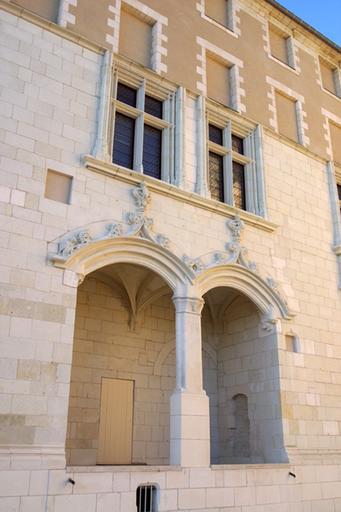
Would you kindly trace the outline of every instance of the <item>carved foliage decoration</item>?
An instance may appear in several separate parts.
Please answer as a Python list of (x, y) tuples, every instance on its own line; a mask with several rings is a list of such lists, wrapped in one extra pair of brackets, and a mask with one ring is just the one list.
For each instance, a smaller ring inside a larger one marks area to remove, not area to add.
[(65, 261), (80, 249), (93, 242), (120, 237), (138, 236), (146, 239), (164, 247), (168, 248), (170, 244), (169, 238), (162, 234), (153, 233), (153, 219), (147, 216), (147, 211), (151, 201), (150, 194), (146, 184), (142, 182), (136, 187), (131, 192), (135, 206), (135, 210), (128, 212), (126, 216), (126, 222), (117, 222), (115, 221), (103, 223), (95, 223), (91, 228), (87, 229), (79, 230), (64, 238), (58, 243), (57, 254), (51, 254), (52, 261)]

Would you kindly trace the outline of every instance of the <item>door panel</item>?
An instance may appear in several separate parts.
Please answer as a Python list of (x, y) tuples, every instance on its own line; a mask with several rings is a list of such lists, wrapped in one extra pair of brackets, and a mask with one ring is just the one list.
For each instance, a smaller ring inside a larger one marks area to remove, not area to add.
[(103, 378), (101, 386), (101, 397), (98, 452), (97, 459), (97, 464), (131, 464), (132, 460), (132, 441), (134, 381), (115, 379)]

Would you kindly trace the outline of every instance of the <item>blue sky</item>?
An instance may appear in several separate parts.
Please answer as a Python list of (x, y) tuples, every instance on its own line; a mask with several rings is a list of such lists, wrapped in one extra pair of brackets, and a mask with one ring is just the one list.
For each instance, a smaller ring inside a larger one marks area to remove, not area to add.
[(282, 5), (311, 25), (323, 34), (341, 46), (341, 0), (278, 0)]

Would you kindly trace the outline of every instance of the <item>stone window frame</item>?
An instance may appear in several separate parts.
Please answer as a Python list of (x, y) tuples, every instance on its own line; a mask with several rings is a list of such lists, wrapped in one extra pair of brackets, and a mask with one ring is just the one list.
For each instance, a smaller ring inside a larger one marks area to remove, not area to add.
[[(264, 49), (267, 54), (268, 58), (287, 69), (296, 74), (300, 74), (301, 70), (299, 62), (298, 46), (294, 37), (290, 31), (276, 20), (270, 19), (272, 20), (267, 20), (264, 24)], [(272, 55), (271, 51), (270, 34), (270, 25), (271, 25), (280, 32), (287, 35), (287, 45), (286, 43), (288, 62), (286, 63)]]
[[(174, 133), (175, 119), (174, 106), (176, 94), (176, 89), (152, 79), (118, 64), (116, 64), (114, 70), (114, 75), (111, 102), (111, 120), (109, 128), (109, 136), (110, 144), (109, 151), (111, 163), (113, 155), (112, 150), (116, 112), (132, 117), (136, 120), (135, 125), (134, 158), (133, 171), (143, 174), (143, 134), (145, 121), (162, 131), (161, 175), (161, 180), (169, 183), (173, 182), (174, 170), (174, 158), (172, 157), (174, 146)], [(123, 103), (116, 99), (117, 83), (119, 82), (136, 89), (137, 93), (137, 98), (136, 107), (132, 107)], [(149, 95), (163, 102), (163, 118), (161, 119), (152, 116), (144, 111), (144, 101), (145, 95)], [(118, 164), (112, 163), (118, 167)]]
[(138, 17), (152, 26), (151, 69), (158, 74), (167, 74), (167, 66), (163, 61), (163, 57), (167, 57), (167, 49), (165, 45), (168, 41), (168, 37), (164, 34), (165, 28), (168, 24), (168, 18), (162, 15), (153, 9), (144, 4), (138, 0), (113, 0), (113, 3), (109, 7), (110, 15), (108, 19), (108, 26), (112, 28), (112, 34), (107, 34), (106, 40), (112, 47), (113, 53), (119, 53), (119, 43), (120, 21), (122, 3), (130, 11)]
[(307, 115), (304, 109), (305, 100), (304, 96), (300, 94), (269, 76), (266, 76), (266, 81), (270, 88), (270, 92), (268, 93), (270, 117), (269, 122), (270, 126), (275, 132), (284, 137), (286, 137), (280, 133), (278, 127), (278, 123), (276, 101), (275, 95), (277, 91), (295, 102), (296, 117), (296, 121), (298, 140), (293, 142), (301, 145), (306, 148), (310, 143), (310, 139), (307, 135), (308, 125), (306, 121)]
[[(328, 94), (335, 99), (341, 100), (341, 71), (340, 64), (333, 62), (328, 58), (322, 55), (316, 55), (316, 65), (318, 77), (318, 83), (322, 91)], [(335, 93), (325, 88), (323, 84), (323, 78), (321, 68), (321, 60), (325, 61), (326, 64), (333, 68), (333, 74), (335, 89)]]
[[(208, 182), (208, 160), (210, 147), (223, 157), (224, 162), (225, 204), (234, 207), (233, 200), (233, 161), (242, 163), (245, 167), (245, 182), (246, 212), (265, 218), (267, 217), (263, 152), (263, 133), (261, 125), (249, 122), (244, 119), (236, 120), (229, 116), (227, 109), (218, 109), (214, 102), (198, 97), (197, 104), (198, 136), (197, 142), (198, 148), (198, 162), (196, 191), (201, 195), (210, 198)], [(218, 148), (209, 141), (208, 129), (209, 123), (223, 129), (223, 136), (224, 148)], [(244, 139), (244, 154), (240, 155), (232, 150), (232, 134)]]
[(205, 4), (207, 0), (198, 0), (196, 7), (200, 14), (201, 18), (217, 27), (218, 28), (226, 32), (230, 35), (237, 38), (241, 35), (240, 24), (240, 18), (238, 14), (240, 9), (239, 4), (236, 0), (228, 0), (227, 19), (227, 26), (222, 24), (210, 17), (206, 15), (205, 10)]
[(229, 67), (230, 93), (230, 105), (227, 106), (240, 113), (246, 112), (246, 108), (242, 101), (242, 97), (245, 97), (245, 90), (242, 86), (244, 80), (241, 76), (240, 71), (244, 66), (243, 61), (231, 54), (200, 37), (196, 37), (196, 41), (200, 48), (200, 53), (197, 54), (198, 65), (197, 66), (197, 72), (202, 79), (197, 81), (197, 89), (207, 98), (207, 70), (206, 61), (207, 54), (210, 55), (219, 62)]

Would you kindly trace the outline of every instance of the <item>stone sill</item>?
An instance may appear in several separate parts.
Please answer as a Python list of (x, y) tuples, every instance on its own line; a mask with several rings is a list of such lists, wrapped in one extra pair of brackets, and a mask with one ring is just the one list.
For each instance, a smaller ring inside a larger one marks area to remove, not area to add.
[(128, 466), (120, 465), (97, 465), (95, 466), (67, 466), (66, 470), (68, 474), (69, 473), (92, 473), (115, 472), (155, 472), (176, 471), (180, 471), (184, 469), (179, 466), (173, 466), (169, 465), (159, 466), (137, 465), (126, 465)]
[(127, 183), (135, 185), (143, 181), (147, 184), (149, 189), (152, 191), (177, 200), (184, 203), (222, 215), (228, 218), (233, 218), (238, 214), (243, 221), (247, 224), (267, 232), (274, 232), (278, 226), (272, 222), (256, 215), (235, 208), (223, 203), (218, 202), (184, 190), (177, 187), (171, 184), (152, 178), (141, 173), (123, 168), (111, 163), (101, 161), (87, 154), (84, 158), (85, 167), (90, 170), (108, 176), (114, 177), (119, 180)]
[(198, 470), (205, 469), (211, 469), (212, 471), (225, 470), (255, 470), (268, 469), (288, 469), (292, 466), (287, 462), (283, 463), (262, 463), (232, 464), (212, 465), (204, 468), (200, 467), (185, 467), (170, 465), (159, 466), (137, 465), (119, 466), (121, 465), (113, 465), (83, 466), (67, 466), (66, 471), (68, 473), (102, 473), (107, 472), (111, 473), (116, 472), (131, 472), (135, 473), (140, 472), (166, 472), (173, 471), (171, 472), (181, 471), (184, 469)]

